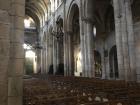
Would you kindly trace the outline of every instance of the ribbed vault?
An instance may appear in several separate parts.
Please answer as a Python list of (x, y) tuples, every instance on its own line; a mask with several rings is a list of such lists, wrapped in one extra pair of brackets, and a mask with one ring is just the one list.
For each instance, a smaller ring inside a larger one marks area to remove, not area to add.
[(43, 22), (47, 20), (47, 10), (48, 12), (47, 5), (49, 0), (26, 0), (26, 7), (25, 11), (26, 15), (27, 15), (33, 18), (39, 28), (39, 25), (41, 27)]

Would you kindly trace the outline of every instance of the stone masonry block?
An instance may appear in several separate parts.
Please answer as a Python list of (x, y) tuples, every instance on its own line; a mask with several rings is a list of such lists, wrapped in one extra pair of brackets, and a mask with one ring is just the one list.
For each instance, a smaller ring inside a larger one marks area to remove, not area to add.
[(18, 97), (22, 96), (23, 80), (22, 76), (20, 77), (9, 77), (8, 82), (8, 96), (13, 97)]
[(22, 97), (8, 97), (8, 105), (23, 105), (22, 102)]
[(11, 24), (11, 29), (17, 29), (24, 30), (24, 17), (15, 16), (11, 16), (10, 18), (12, 23), (14, 24)]
[(17, 3), (23, 5), (25, 5), (25, 0), (11, 0), (11, 3)]
[(24, 66), (23, 68), (24, 64), (24, 59), (10, 59), (9, 67), (10, 67), (9, 71), (8, 72), (9, 76), (22, 76), (23, 74), (23, 70)]
[(15, 15), (23, 17), (25, 16), (25, 6), (17, 3), (13, 3), (11, 9), (10, 13), (13, 15)]
[(10, 46), (9, 40), (1, 39), (0, 40), (0, 57), (2, 57), (9, 56), (9, 52)]
[(0, 83), (1, 85), (5, 84), (3, 85), (7, 84), (7, 80), (8, 74), (7, 76), (8, 67), (0, 67)]
[(18, 59), (24, 58), (24, 51), (22, 43), (11, 43), (10, 52), (10, 58), (17, 58), (15, 59), (19, 58)]
[(23, 30), (15, 29), (13, 30), (11, 30), (11, 35), (10, 36), (11, 42), (15, 42), (22, 43), (24, 42), (24, 31)]
[(3, 39), (1, 38), (8, 39), (9, 39), (9, 32), (10, 34), (9, 28), (9, 24), (4, 24), (0, 22), (0, 38)]
[(10, 2), (12, 1), (8, 0), (0, 0), (0, 9), (7, 10), (11, 9), (10, 8)]

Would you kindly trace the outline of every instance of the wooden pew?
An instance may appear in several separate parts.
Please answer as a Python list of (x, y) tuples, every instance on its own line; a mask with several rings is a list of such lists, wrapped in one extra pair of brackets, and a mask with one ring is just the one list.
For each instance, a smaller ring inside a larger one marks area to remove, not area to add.
[(25, 80), (24, 83), (24, 105), (72, 105), (119, 105), (119, 103), (121, 103), (120, 105), (135, 105), (139, 104), (140, 96), (140, 85), (137, 83), (128, 83), (124, 81), (118, 80), (120, 81), (110, 80), (101, 80), (93, 78), (73, 77), (53, 76), (44, 77), (38, 76), (39, 77), (35, 76), (39, 79)]

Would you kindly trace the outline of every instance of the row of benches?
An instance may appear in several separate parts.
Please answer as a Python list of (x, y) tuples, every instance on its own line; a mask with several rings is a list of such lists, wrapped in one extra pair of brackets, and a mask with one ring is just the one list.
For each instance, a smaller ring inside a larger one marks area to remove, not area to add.
[(121, 80), (115, 81), (117, 80), (102, 80), (93, 78), (73, 77), (53, 76), (46, 76), (42, 78), (42, 76), (36, 76), (37, 79), (33, 79), (27, 80), (24, 81), (24, 105), (139, 105), (140, 103), (140, 87), (138, 83), (121, 81)]

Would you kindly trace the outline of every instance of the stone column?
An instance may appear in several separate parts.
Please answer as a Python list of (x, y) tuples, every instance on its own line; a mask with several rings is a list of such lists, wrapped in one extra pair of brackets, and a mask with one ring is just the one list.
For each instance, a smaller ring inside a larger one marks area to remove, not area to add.
[(116, 36), (116, 40), (117, 52), (118, 63), (119, 75), (119, 79), (125, 79), (125, 73), (124, 75), (125, 71), (124, 64), (123, 52), (122, 37), (122, 23), (121, 25), (122, 21), (122, 20), (120, 16), (122, 15), (124, 18), (124, 15), (121, 10), (120, 2), (119, 1), (121, 0), (113, 0), (114, 7), (114, 11), (115, 23), (115, 31), (116, 35), (114, 36)]
[(60, 55), (59, 57), (60, 53), (60, 50), (59, 45), (60, 47), (59, 42), (59, 41), (60, 40), (56, 39), (56, 54), (57, 66), (57, 68), (60, 62)]
[(80, 32), (81, 46), (81, 52), (82, 58), (81, 58), (82, 72), (82, 76), (85, 77), (86, 75), (85, 71), (86, 73), (85, 69), (86, 71), (85, 64), (86, 66), (85, 59), (85, 49), (84, 38), (85, 36), (83, 35), (85, 35), (83, 31), (84, 29), (83, 25), (85, 24), (80, 20), (80, 30), (81, 28)]
[(92, 26), (91, 22), (87, 22), (87, 33), (88, 31), (87, 36), (87, 47), (86, 45), (87, 49), (87, 53), (88, 65), (88, 76), (91, 77), (95, 77), (94, 66), (94, 48), (93, 43), (94, 45), (93, 40), (93, 33), (92, 35), (93, 29), (93, 24)]
[[(101, 60), (102, 72), (102, 79), (106, 79), (106, 69), (105, 60), (105, 56), (104, 51), (105, 49), (103, 45), (101, 53)], [(102, 41), (102, 46), (103, 44), (104, 45), (104, 41)]]
[(47, 63), (46, 58), (46, 44), (44, 47), (44, 67), (45, 75), (47, 73), (46, 68), (46, 61)]
[(67, 76), (71, 76), (74, 75), (74, 70), (73, 72), (74, 68), (71, 67), (73, 67), (72, 62), (72, 58), (73, 60), (72, 55), (72, 51), (71, 46), (72, 48), (71, 43), (72, 38), (71, 40), (72, 36), (71, 38), (72, 32), (69, 31), (65, 33), (64, 38), (65, 42), (64, 40), (64, 60), (65, 68), (64, 66), (65, 73)]
[(87, 31), (86, 27), (86, 23), (87, 22), (83, 21), (84, 27), (84, 33), (85, 31), (84, 35), (85, 33), (84, 38), (84, 43), (85, 49), (84, 48), (85, 57), (84, 55), (85, 63), (85, 74), (84, 72), (86, 78), (87, 76), (88, 78), (88, 63), (87, 54), (87, 50), (88, 50), (86, 46), (87, 46), (87, 39), (86, 35)]
[(128, 47), (129, 51), (130, 62), (131, 76), (131, 81), (136, 81), (136, 62), (135, 49), (134, 34), (133, 25), (132, 12), (131, 5), (131, 1), (130, 0), (126, 0), (125, 4), (126, 8), (125, 6), (126, 11), (126, 15), (127, 25), (128, 39), (128, 45), (129, 49)]
[(85, 46), (84, 39), (85, 35), (84, 30), (84, 21), (82, 21), (82, 19), (84, 15), (84, 11), (85, 7), (84, 9), (82, 0), (80, 0), (80, 20), (79, 18), (80, 22), (79, 20), (80, 26), (80, 43), (81, 47), (80, 45), (81, 49), (81, 53), (82, 57), (81, 59), (82, 69), (82, 76), (85, 77), (86, 76), (85, 71), (86, 70), (85, 67)]
[(71, 47), (70, 42), (71, 44), (71, 37), (70, 39), (71, 35), (70, 37), (71, 33), (72, 32), (65, 32), (64, 35), (64, 67), (65, 75), (67, 76), (71, 76)]
[(10, 18), (11, 20), (10, 44), (10, 56), (9, 67), (8, 76), (9, 74), (8, 81), (8, 105), (22, 105), (23, 99), (22, 101), (23, 93), (23, 72), (24, 54), (23, 44), (24, 42), (24, 26), (25, 8), (25, 0), (11, 0)]
[(53, 37), (50, 33), (47, 38), (48, 38), (47, 43), (48, 43), (47, 48), (48, 48), (47, 53), (47, 59), (48, 71), (48, 73), (51, 65), (52, 67), (53, 63), (53, 38), (51, 37)]
[(119, 79), (125, 79), (127, 81), (131, 81), (136, 80), (136, 74), (135, 57), (134, 40), (133, 29), (132, 16), (131, 9), (130, 0), (113, 0), (114, 7), (115, 19), (116, 35), (116, 41), (117, 49), (118, 59), (119, 75)]
[(68, 43), (67, 38), (67, 34), (68, 33), (64, 32), (64, 75), (67, 76), (68, 76), (68, 46), (67, 48), (68, 44), (67, 41)]
[(43, 65), (43, 58), (44, 60), (43, 55), (43, 49), (41, 49), (41, 74), (45, 73), (44, 72), (44, 71), (43, 68), (44, 70)]
[(46, 73), (50, 72), (49, 71), (49, 66), (51, 61), (48, 59), (50, 57), (49, 52), (50, 48), (49, 50), (50, 45), (49, 42), (50, 39), (48, 34), (50, 33), (47, 32), (46, 45)]
[(37, 73), (42, 71), (40, 71), (41, 69), (41, 50), (40, 49), (36, 49), (37, 59)]
[(56, 40), (54, 36), (53, 37), (53, 73), (55, 74), (57, 70), (57, 49)]
[[(72, 67), (72, 62), (75, 62), (71, 60), (73, 59), (72, 56), (72, 48), (71, 50), (72, 45), (71, 40), (72, 40), (71, 37), (72, 39), (71, 34), (72, 36), (71, 32), (69, 32), (67, 38), (68, 36), (67, 42), (68, 40), (68, 76), (72, 76), (74, 74), (72, 72), (74, 71), (71, 69), (75, 69), (73, 68)], [(74, 65), (73, 64), (73, 66), (74, 66)]]
[(67, 21), (66, 16), (67, 18), (66, 9), (66, 1), (63, 1), (64, 5), (63, 9), (64, 17), (64, 23), (63, 24), (64, 28), (63, 26), (64, 32), (63, 40), (64, 50), (64, 76), (68, 76), (68, 50), (67, 47), (68, 49), (67, 45), (68, 47), (67, 38), (68, 38), (67, 35), (66, 29), (67, 25)]
[(8, 90), (7, 92), (8, 88), (8, 68), (9, 70), (8, 66), (9, 68), (8, 64), (9, 62), (9, 58), (10, 42), (9, 38), (10, 34), (9, 36), (10, 32), (10, 22), (8, 12), (3, 10), (0, 10), (0, 60), (1, 58), (0, 65), (0, 98), (1, 96), (0, 100), (0, 104), (3, 105), (7, 105), (8, 97), (7, 98)]
[[(45, 48), (46, 54), (46, 73), (48, 73), (50, 62), (49, 58), (48, 60), (49, 56), (49, 49), (50, 45), (49, 47), (49, 41), (50, 39), (48, 31), (45, 33), (47, 33), (46, 38), (46, 44)], [(47, 25), (47, 27), (48, 27), (48, 26)]]
[(45, 45), (45, 72), (47, 75), (47, 69), (48, 65), (46, 64), (48, 64), (47, 57), (48, 52), (47, 51), (47, 45)]
[(44, 64), (43, 59), (44, 61), (43, 54), (43, 49), (40, 49), (41, 53), (41, 64), (40, 69), (41, 67), (41, 73), (42, 75), (44, 73), (43, 62)]
[(43, 69), (42, 67), (43, 71), (43, 74), (47, 73), (46, 72), (46, 50), (45, 45), (42, 46), (44, 46), (42, 50), (42, 54), (43, 52), (42, 56), (42, 60), (43, 66), (42, 64)]
[(86, 58), (87, 56), (86, 60), (87, 58), (87, 64), (88, 70), (87, 68), (88, 72), (87, 70), (87, 76), (90, 77), (95, 77), (94, 66), (94, 42), (93, 44), (94, 40), (93, 30), (94, 20), (93, 22), (94, 18), (94, 12), (93, 14), (94, 6), (94, 0), (87, 0), (86, 16), (86, 18), (84, 19), (86, 23), (87, 28), (86, 26), (87, 31), (86, 38), (86, 43), (87, 53)]

